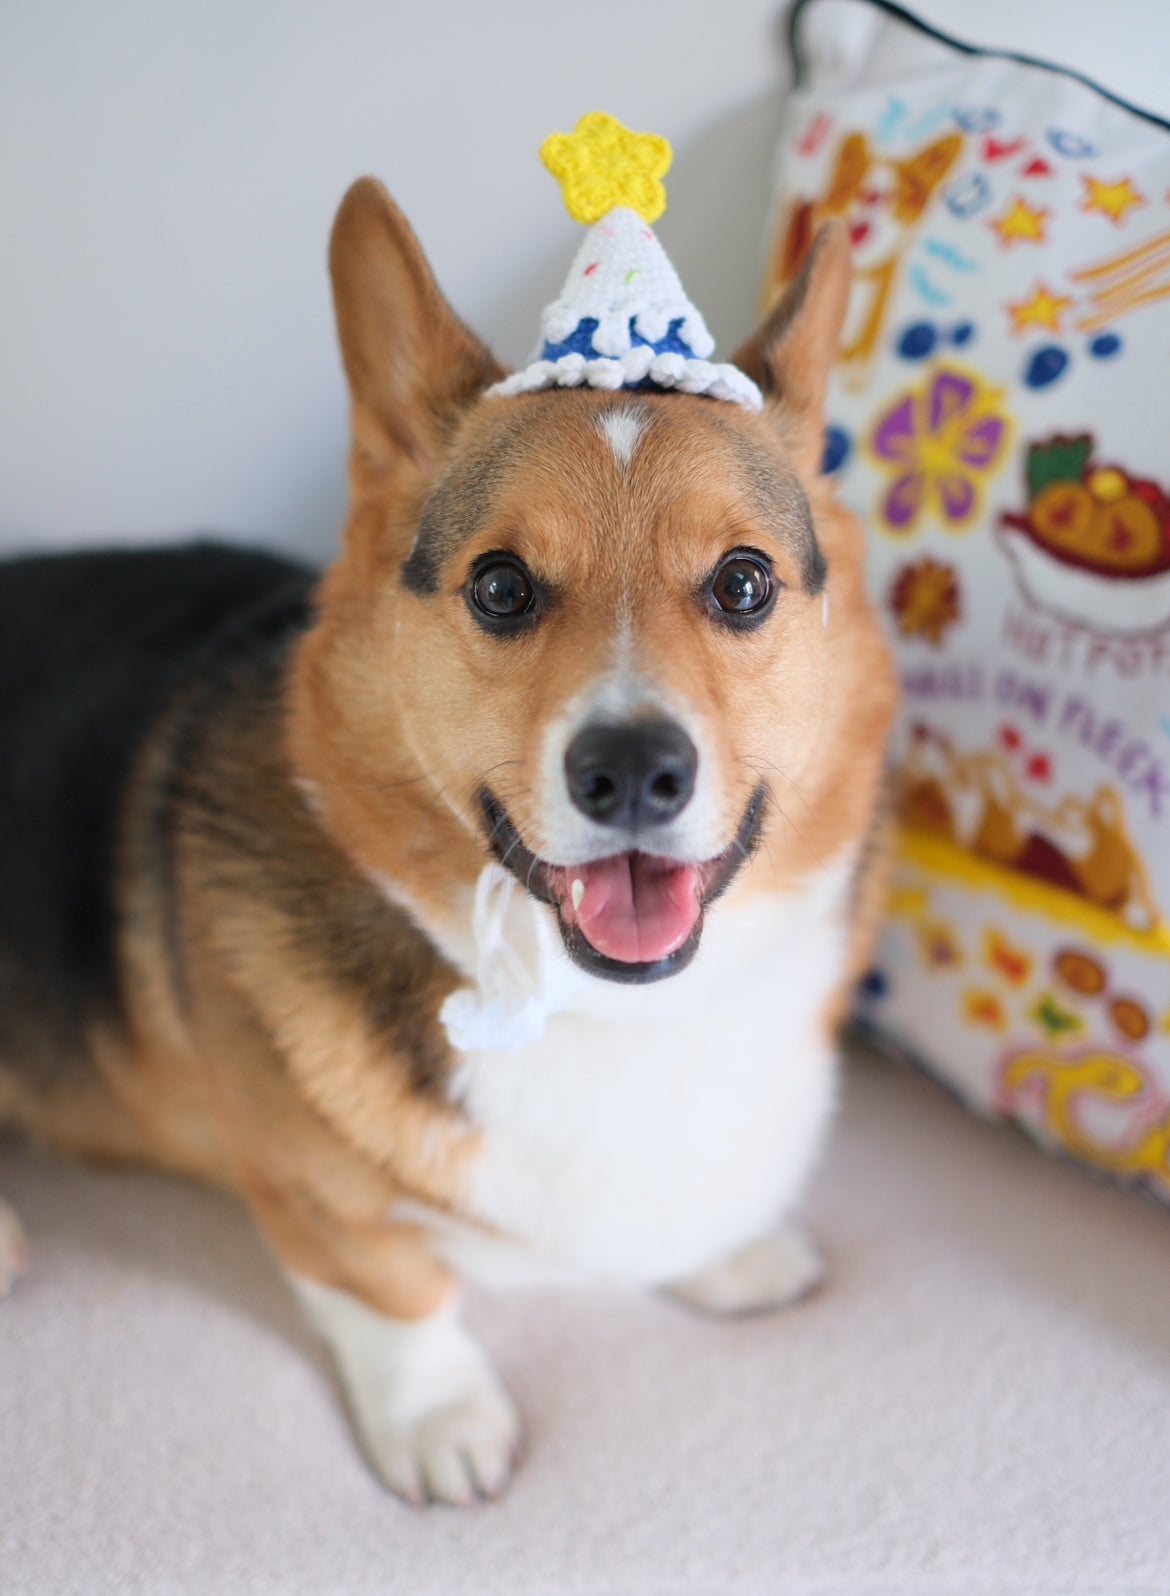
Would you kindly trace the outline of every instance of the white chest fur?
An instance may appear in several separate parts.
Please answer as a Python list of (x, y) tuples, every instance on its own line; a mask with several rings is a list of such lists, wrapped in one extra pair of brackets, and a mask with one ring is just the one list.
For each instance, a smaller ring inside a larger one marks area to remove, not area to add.
[[(827, 999), (841, 978), (847, 867), (836, 863), (797, 895), (776, 896), (739, 907), (720, 903), (710, 911), (700, 952), (688, 971), (652, 987), (624, 988), (592, 979), (548, 1020), (542, 1036), (520, 1048), (466, 1053), (452, 1091), (484, 1137), (468, 1195), (469, 1216), (518, 1242), (532, 1261), (656, 1284), (685, 1276), (769, 1229), (796, 1195), (816, 1154), (833, 1099), (833, 1049), (822, 1020)], [(445, 1252), (464, 1272), (500, 1276), (498, 1248), (476, 1246), (447, 1227)]]

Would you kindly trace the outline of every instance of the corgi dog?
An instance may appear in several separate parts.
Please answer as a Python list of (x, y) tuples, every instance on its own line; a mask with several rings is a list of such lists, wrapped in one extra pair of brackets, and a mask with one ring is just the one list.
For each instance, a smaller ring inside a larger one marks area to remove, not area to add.
[[(445, 302), (410, 227), (379, 183), (363, 178), (342, 201), (329, 252), (340, 342), (352, 400), (351, 499), (341, 555), (321, 578), (280, 558), (213, 545), (11, 560), (0, 575), (0, 1119), (69, 1154), (185, 1172), (239, 1194), (334, 1356), (362, 1446), (380, 1479), (408, 1501), (466, 1504), (504, 1489), (522, 1434), (514, 1403), (458, 1315), (458, 1282), (574, 1276), (641, 1282), (715, 1314), (775, 1307), (810, 1290), (822, 1268), (814, 1248), (787, 1219), (821, 1143), (834, 1098), (835, 1031), (863, 965), (884, 893), (883, 749), (895, 698), (890, 658), (864, 591), (862, 530), (820, 473), (824, 393), (846, 310), (851, 269), (845, 227), (829, 222), (779, 305), (735, 358), (766, 397), (761, 412), (683, 392), (564, 390), (492, 397), (503, 370)], [(10, 1214), (0, 1232), (10, 1273), (22, 1245)]]

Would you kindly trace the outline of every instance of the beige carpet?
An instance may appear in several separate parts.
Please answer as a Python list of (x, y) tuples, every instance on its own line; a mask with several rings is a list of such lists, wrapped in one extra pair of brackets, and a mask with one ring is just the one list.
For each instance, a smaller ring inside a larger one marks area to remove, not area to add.
[(196, 1596), (447, 1596), (733, 1596), (798, 1592), (828, 1596), (1170, 1592), (1170, 1214), (1037, 1155), (1014, 1132), (973, 1122), (930, 1084), (887, 1065), (854, 1066), (837, 1135), (806, 1208), (835, 1265), (829, 1290), (786, 1316), (717, 1325), (653, 1299), (560, 1290), (475, 1300), (472, 1313), (527, 1414), (530, 1456), (506, 1502), (480, 1511), (413, 1513), (382, 1494), (355, 1454), (323, 1363), (243, 1214), (224, 1198), (164, 1178), (82, 1171), (7, 1145), (0, 1153), (0, 1188), (23, 1211), (34, 1251), (31, 1272), (0, 1310), (0, 1590), (8, 1596), (96, 1596), (126, 1592)]

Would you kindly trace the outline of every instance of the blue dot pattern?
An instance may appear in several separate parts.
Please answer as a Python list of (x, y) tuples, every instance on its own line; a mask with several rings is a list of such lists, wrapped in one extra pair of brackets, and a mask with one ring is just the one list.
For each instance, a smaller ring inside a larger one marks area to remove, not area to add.
[(1038, 389), (1048, 386), (1054, 382), (1064, 373), (1069, 363), (1069, 356), (1065, 351), (1054, 345), (1047, 345), (1035, 352), (1028, 363), (1023, 374), (1023, 381), (1029, 388)]
[(1089, 345), (1089, 353), (1096, 358), (1108, 358), (1118, 353), (1122, 346), (1122, 340), (1120, 336), (1114, 333), (1103, 333), (1094, 338)]
[(843, 466), (850, 452), (851, 442), (848, 433), (838, 425), (830, 425), (826, 428), (821, 466), (821, 474), (832, 474)]
[(898, 343), (898, 352), (904, 358), (910, 360), (919, 360), (927, 358), (933, 351), (937, 342), (937, 332), (934, 326), (926, 321), (913, 324), (904, 331)]
[(860, 995), (869, 999), (880, 999), (886, 996), (890, 989), (890, 984), (887, 974), (878, 967), (873, 967), (862, 977), (858, 987)]

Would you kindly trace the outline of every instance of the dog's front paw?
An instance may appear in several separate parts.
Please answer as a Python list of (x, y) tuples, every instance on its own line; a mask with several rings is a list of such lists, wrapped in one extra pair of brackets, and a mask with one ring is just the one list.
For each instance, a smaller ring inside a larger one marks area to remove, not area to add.
[(0, 1298), (7, 1296), (15, 1281), (27, 1266), (27, 1248), (22, 1226), (16, 1213), (7, 1202), (0, 1198)]
[(824, 1259), (810, 1238), (797, 1225), (789, 1224), (720, 1260), (694, 1276), (667, 1287), (671, 1296), (692, 1307), (712, 1314), (729, 1315), (778, 1309), (809, 1296), (823, 1281), (828, 1271)]
[(508, 1484), (517, 1461), (521, 1432), (519, 1414), (481, 1347), (459, 1324), (453, 1303), (422, 1319), (407, 1321), (386, 1317), (351, 1295), (295, 1276), (290, 1278), (317, 1329), (334, 1353), (359, 1438), (376, 1473), (389, 1488), (415, 1506), (430, 1502), (464, 1506), (499, 1495)]
[(393, 1491), (415, 1506), (428, 1502), (464, 1506), (499, 1496), (509, 1483), (517, 1458), (521, 1433), (518, 1414), (508, 1394), (489, 1369), (486, 1378), (459, 1398), (407, 1422), (381, 1422), (372, 1414), (359, 1422), (367, 1452), (379, 1477)]

